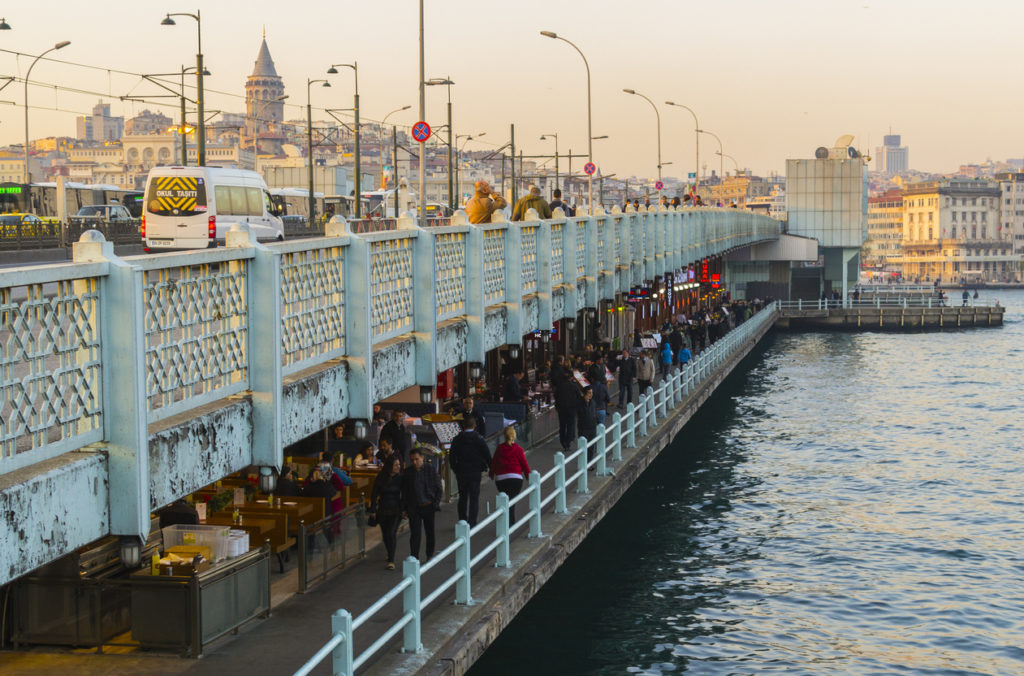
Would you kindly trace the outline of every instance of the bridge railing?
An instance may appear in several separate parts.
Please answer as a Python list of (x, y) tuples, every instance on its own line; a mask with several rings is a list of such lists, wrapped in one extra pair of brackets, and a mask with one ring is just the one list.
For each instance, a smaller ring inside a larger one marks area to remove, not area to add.
[(0, 271), (0, 475), (103, 440), (103, 401), (106, 394), (103, 384), (105, 336), (101, 330), (102, 319), (101, 286), (110, 269), (107, 263), (59, 264)]
[(809, 311), (843, 309), (907, 309), (971, 307), (999, 307), (999, 300), (950, 297), (941, 299), (934, 295), (909, 295), (905, 296), (864, 298), (855, 300), (849, 297), (842, 299), (790, 300), (778, 302), (779, 311)]
[[(454, 590), (454, 602), (462, 606), (473, 602), (473, 568), (491, 559), (498, 568), (510, 568), (512, 539), (518, 532), (525, 531), (528, 538), (542, 537), (542, 513), (550, 507), (556, 514), (570, 514), (568, 495), (571, 489), (577, 494), (589, 494), (589, 470), (594, 469), (597, 476), (608, 476), (610, 464), (621, 461), (623, 449), (637, 447), (637, 438), (652, 434), (660, 419), (665, 418), (676, 409), (762, 328), (773, 321), (776, 307), (770, 304), (700, 354), (690, 363), (670, 374), (658, 388), (650, 388), (639, 396), (636, 407), (631, 403), (623, 414), (615, 412), (609, 426), (599, 425), (593, 439), (578, 438), (576, 450), (567, 457), (562, 452), (555, 452), (555, 466), (543, 475), (533, 470), (522, 491), (510, 500), (506, 494), (498, 492), (495, 511), (471, 528), (464, 520), (456, 524), (454, 541), (424, 564), (412, 556), (403, 561), (402, 580), (356, 617), (344, 609), (337, 610), (331, 617), (332, 638), (295, 672), (295, 676), (305, 676), (330, 656), (332, 673), (336, 676), (350, 676), (372, 659), (401, 632), (403, 653), (414, 653), (421, 650), (424, 609)], [(381, 632), (368, 647), (356, 655), (354, 648), (354, 632), (366, 624)], [(384, 628), (373, 619), (400, 596), (402, 601), (401, 618)], [(430, 591), (424, 588), (424, 575), (435, 568), (451, 569), (451, 574)], [(472, 537), (493, 532), (493, 536), (474, 552)], [(510, 523), (510, 510), (522, 502), (527, 508), (514, 523)]]

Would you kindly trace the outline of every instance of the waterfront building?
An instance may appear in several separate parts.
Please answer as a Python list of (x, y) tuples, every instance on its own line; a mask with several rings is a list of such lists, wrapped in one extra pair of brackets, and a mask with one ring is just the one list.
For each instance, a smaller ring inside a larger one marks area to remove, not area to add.
[(1008, 172), (995, 175), (1002, 193), (1000, 206), (1001, 218), (1001, 234), (1005, 237), (1009, 237), (1013, 244), (1013, 253), (1017, 256), (1024, 256), (1024, 173)]
[(832, 148), (818, 147), (814, 159), (787, 159), (786, 190), (789, 234), (816, 239), (821, 247), (822, 260), (818, 288), (812, 289), (816, 279), (809, 277), (801, 282), (797, 295), (816, 297), (822, 292), (841, 291), (844, 297), (858, 278), (860, 250), (867, 234), (867, 169), (865, 160), (852, 145), (853, 137), (848, 135), (839, 138)]
[(901, 135), (888, 134), (883, 137), (883, 145), (876, 148), (875, 162), (877, 171), (887, 176), (905, 173), (909, 168), (909, 147), (901, 145)]
[(92, 114), (87, 116), (78, 116), (77, 121), (77, 137), (82, 140), (95, 141), (116, 141), (124, 134), (125, 122), (123, 116), (110, 116), (110, 105), (101, 101), (93, 107)]
[(868, 233), (862, 254), (862, 264), (864, 268), (880, 273), (898, 271), (902, 260), (903, 216), (903, 192), (897, 188), (868, 199)]
[(948, 179), (911, 184), (904, 190), (903, 253), (902, 265), (904, 278), (924, 281), (973, 282), (1011, 281), (1017, 278), (1017, 257), (1013, 252), (1014, 242), (1008, 233), (1003, 233), (1000, 207), (1003, 191), (997, 183), (985, 180)]

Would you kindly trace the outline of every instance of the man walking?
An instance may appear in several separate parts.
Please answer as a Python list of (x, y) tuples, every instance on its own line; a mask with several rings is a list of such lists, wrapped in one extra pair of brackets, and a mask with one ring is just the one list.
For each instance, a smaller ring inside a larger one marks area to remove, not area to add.
[(629, 353), (629, 349), (623, 349), (618, 359), (618, 369), (619, 398), (618, 405), (620, 409), (625, 408), (625, 406), (633, 401), (633, 381), (636, 375), (636, 368), (635, 363)]
[(655, 373), (655, 368), (654, 361), (648, 355), (645, 350), (641, 356), (640, 362), (637, 368), (637, 380), (639, 388), (638, 397), (646, 393), (653, 381)]
[(476, 429), (478, 421), (471, 415), (467, 415), (463, 423), (465, 429), (452, 440), (449, 458), (453, 472), (456, 476), (459, 494), (458, 507), (458, 518), (468, 523), (471, 527), (476, 525), (477, 521), (481, 480), (482, 473), (489, 470), (491, 462), (491, 454), (486, 442)]
[(535, 209), (540, 219), (551, 219), (551, 210), (548, 204), (542, 197), (539, 188), (535, 185), (530, 185), (527, 195), (519, 199), (514, 206), (512, 218), (513, 221), (521, 221), (525, 219), (526, 213), (530, 208)]
[(577, 407), (577, 415), (579, 431), (580, 436), (584, 437), (588, 441), (587, 454), (588, 460), (592, 460), (596, 452), (595, 446), (588, 444), (597, 436), (597, 427), (598, 423), (595, 403), (593, 399), (593, 390), (590, 386), (584, 389), (582, 399), (579, 400)]
[(561, 208), (566, 216), (570, 217), (575, 215), (575, 212), (570, 205), (562, 200), (562, 193), (560, 189), (556, 188), (553, 192), (553, 198), (549, 206), (552, 214), (556, 208)]
[(425, 560), (429, 560), (434, 555), (436, 542), (435, 531), (435, 514), (439, 509), (442, 496), (442, 486), (440, 477), (436, 469), (431, 465), (425, 464), (422, 452), (417, 448), (413, 448), (409, 455), (411, 464), (403, 472), (401, 488), (402, 505), (409, 520), (411, 556), (419, 559), (419, 554), (422, 530), (426, 532)]
[(554, 401), (559, 423), (559, 439), (564, 452), (568, 452), (575, 439), (575, 435), (578, 395), (576, 386), (560, 360), (552, 368), (551, 384), (554, 391)]

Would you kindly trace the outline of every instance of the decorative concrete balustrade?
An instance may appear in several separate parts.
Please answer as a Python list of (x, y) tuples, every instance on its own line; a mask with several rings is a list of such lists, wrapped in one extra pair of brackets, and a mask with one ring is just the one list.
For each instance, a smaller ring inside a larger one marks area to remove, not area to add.
[(729, 209), (661, 210), (614, 213), (551, 220), (503, 221), (473, 227), (459, 211), (449, 226), (420, 228), (410, 215), (400, 219), (396, 230), (356, 235), (343, 222), (329, 223), (326, 237), (262, 245), (241, 225), (229, 232), (225, 248), (120, 259), (99, 233), (88, 231), (74, 247), (74, 263), (0, 270), (0, 492), (0, 584), (108, 533), (145, 538), (151, 510), (250, 464), (280, 467), (284, 447), (342, 419), (369, 417), (373, 403), (413, 386), (433, 387), (438, 372), (465, 362), (483, 362), (486, 352), (520, 339), (649, 280), (711, 256), (780, 236), (780, 223), (763, 216)]

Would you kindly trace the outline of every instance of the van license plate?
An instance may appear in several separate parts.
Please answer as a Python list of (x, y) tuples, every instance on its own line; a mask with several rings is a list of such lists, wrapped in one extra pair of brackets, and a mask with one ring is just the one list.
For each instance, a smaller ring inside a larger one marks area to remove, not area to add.
[(173, 243), (173, 239), (150, 239), (150, 246), (171, 246)]

